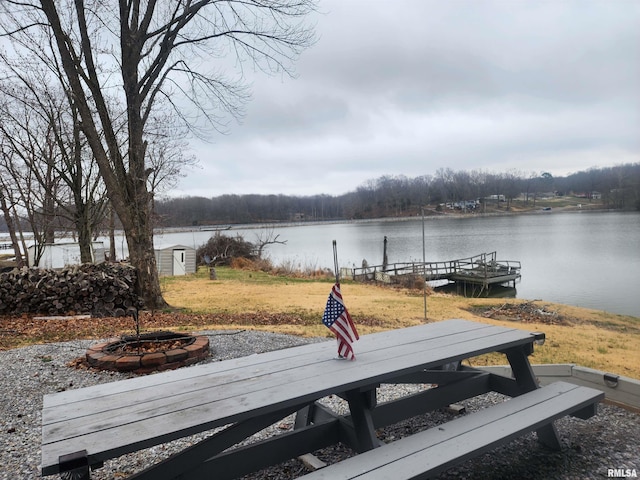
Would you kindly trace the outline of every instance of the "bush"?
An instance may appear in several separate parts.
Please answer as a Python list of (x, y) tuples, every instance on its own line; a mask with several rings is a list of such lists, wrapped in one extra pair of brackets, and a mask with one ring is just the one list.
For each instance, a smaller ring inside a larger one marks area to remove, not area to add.
[(245, 241), (243, 237), (239, 235), (232, 237), (227, 236), (217, 232), (214, 236), (209, 239), (206, 244), (199, 247), (196, 252), (199, 265), (206, 265), (205, 257), (211, 260), (210, 264), (217, 266), (223, 265), (227, 266), (231, 264), (232, 260), (241, 258), (253, 261), (257, 259), (256, 246), (250, 242)]
[(231, 268), (241, 270), (271, 272), (273, 268), (271, 262), (267, 259), (254, 259), (240, 258), (236, 257), (231, 260), (230, 264)]

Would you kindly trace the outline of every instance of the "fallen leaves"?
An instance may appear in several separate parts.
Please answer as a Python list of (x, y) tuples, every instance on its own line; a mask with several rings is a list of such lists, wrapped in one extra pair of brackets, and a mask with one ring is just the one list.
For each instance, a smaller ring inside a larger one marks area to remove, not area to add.
[[(25, 314), (10, 316), (0, 316), (0, 351), (33, 344), (68, 341), (78, 339), (112, 338), (135, 333), (135, 323), (131, 317), (111, 317), (89, 318), (80, 316), (58, 317), (41, 317)], [(226, 313), (198, 314), (178, 312), (146, 312), (140, 312), (140, 323), (142, 331), (153, 331), (161, 329), (176, 330), (191, 330), (207, 326), (222, 328), (229, 325), (239, 326), (266, 326), (289, 325), (305, 326), (314, 323), (321, 324), (321, 318), (312, 318), (308, 315), (300, 315), (289, 313), (250, 312), (238, 314)], [(381, 326), (383, 321), (370, 317), (358, 317), (358, 325)]]
[(567, 318), (559, 314), (557, 311), (549, 310), (544, 306), (539, 306), (532, 302), (524, 302), (520, 303), (506, 303), (499, 306), (490, 308), (482, 311), (481, 315), (486, 318), (491, 318), (499, 320), (517, 321), (524, 323), (538, 323), (550, 325), (570, 325), (571, 323)]

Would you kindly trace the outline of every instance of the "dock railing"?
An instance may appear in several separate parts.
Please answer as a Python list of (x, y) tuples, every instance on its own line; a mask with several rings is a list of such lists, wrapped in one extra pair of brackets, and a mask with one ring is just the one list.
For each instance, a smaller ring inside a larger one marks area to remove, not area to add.
[(497, 260), (497, 252), (484, 253), (470, 257), (448, 261), (430, 262), (401, 262), (384, 265), (371, 266), (350, 269), (346, 268), (341, 269), (341, 276), (358, 281), (377, 281), (387, 283), (394, 283), (406, 276), (421, 277), (428, 281), (446, 280), (451, 281), (467, 281), (471, 283), (481, 283), (485, 284), (505, 282), (520, 278), (521, 265), (519, 261), (507, 260)]

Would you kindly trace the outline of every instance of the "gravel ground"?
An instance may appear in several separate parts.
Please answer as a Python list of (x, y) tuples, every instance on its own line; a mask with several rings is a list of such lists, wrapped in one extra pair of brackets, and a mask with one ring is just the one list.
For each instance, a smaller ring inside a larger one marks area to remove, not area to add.
[[(556, 422), (564, 448), (559, 452), (552, 452), (538, 445), (534, 434), (527, 435), (450, 470), (438, 478), (481, 479), (587, 479), (608, 478), (608, 469), (628, 469), (640, 476), (640, 415), (614, 406), (601, 405), (597, 416), (587, 420), (564, 418)], [(0, 377), (2, 396), (0, 407), (0, 479), (14, 480), (40, 478), (41, 409), (43, 394), (130, 378), (130, 374), (78, 370), (65, 366), (70, 360), (83, 355), (91, 341), (75, 341), (63, 343), (40, 345), (0, 352)], [(322, 339), (311, 340), (290, 336), (251, 331), (220, 332), (203, 332), (209, 335), (213, 354), (209, 361), (215, 361), (293, 346)], [(123, 478), (188, 446), (207, 436), (210, 432), (179, 440), (105, 462), (105, 467), (92, 472), (92, 480)], [(438, 410), (379, 431), (380, 438), (388, 441), (437, 425), (454, 417), (453, 413)], [(293, 479), (308, 472), (299, 460), (292, 460), (249, 476), (244, 480), (271, 479)], [(339, 445), (313, 453), (324, 462), (333, 463), (354, 454), (348, 449)], [(462, 402), (468, 413), (503, 400), (499, 394), (488, 394)], [(422, 387), (413, 385), (384, 386), (379, 393), (382, 401)], [(293, 424), (293, 417), (288, 417), (254, 436), (252, 440), (289, 430)], [(347, 407), (338, 398), (323, 400), (339, 411)]]

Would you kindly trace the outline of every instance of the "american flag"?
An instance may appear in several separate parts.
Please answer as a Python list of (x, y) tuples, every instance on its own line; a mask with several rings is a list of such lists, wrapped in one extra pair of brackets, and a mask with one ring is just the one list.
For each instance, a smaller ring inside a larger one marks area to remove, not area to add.
[(338, 343), (338, 353), (340, 357), (355, 360), (352, 344), (354, 341), (359, 339), (358, 333), (349, 313), (344, 305), (342, 296), (340, 290), (340, 283), (335, 283), (328, 298), (322, 321), (336, 336)]

